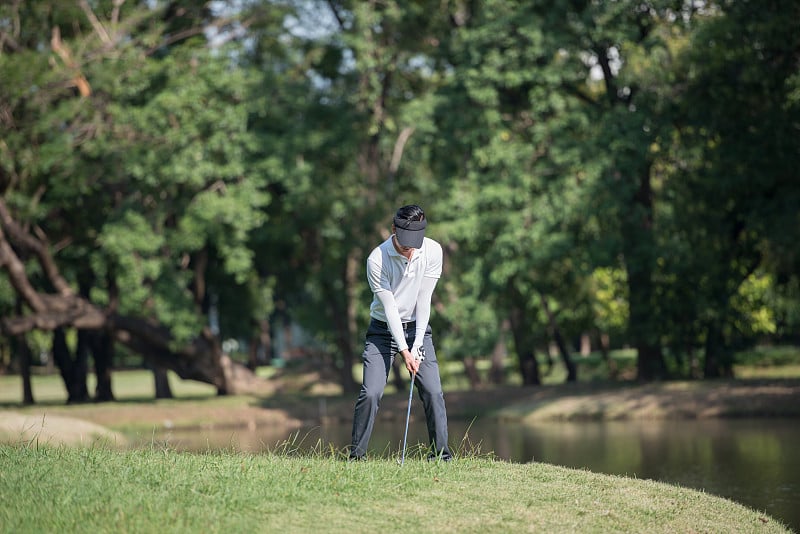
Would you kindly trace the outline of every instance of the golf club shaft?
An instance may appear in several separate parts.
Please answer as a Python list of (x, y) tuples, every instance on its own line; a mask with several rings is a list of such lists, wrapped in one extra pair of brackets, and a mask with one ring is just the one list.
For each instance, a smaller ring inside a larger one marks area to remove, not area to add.
[(406, 453), (407, 437), (409, 425), (411, 405), (415, 378), (416, 373), (412, 373), (411, 382), (409, 391), (409, 395), (407, 413), (404, 435), (403, 442), (402, 454), (401, 459), (401, 466), (403, 465)]

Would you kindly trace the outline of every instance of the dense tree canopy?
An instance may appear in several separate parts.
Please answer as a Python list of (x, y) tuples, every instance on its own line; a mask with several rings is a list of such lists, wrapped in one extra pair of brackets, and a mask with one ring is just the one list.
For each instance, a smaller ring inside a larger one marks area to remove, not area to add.
[[(221, 349), (223, 340), (235, 339), (268, 354), (275, 321), (292, 320), (314, 335), (320, 361), (336, 369), (346, 390), (355, 387), (351, 371), (369, 304), (363, 259), (389, 231), (392, 212), (403, 203), (421, 203), (432, 222), (430, 234), (446, 247), (446, 272), (437, 292), (433, 320), (444, 354), (464, 361), (476, 383), (475, 360), (493, 357), (495, 381), (506, 352), (516, 362), (524, 384), (540, 383), (539, 361), (555, 346), (572, 380), (576, 379), (574, 340), (584, 335), (600, 347), (631, 345), (638, 350), (638, 379), (731, 375), (733, 350), (767, 337), (797, 339), (799, 191), (796, 163), (800, 154), (800, 6), (791, 0), (698, 2), (675, 0), (642, 2), (251, 0), (201, 4), (186, 1), (78, 0), (4, 3), (0, 8), (0, 307), (5, 346), (26, 369), (31, 335), (46, 333), (73, 401), (85, 400), (87, 357), (93, 355), (99, 377), (106, 376), (120, 342), (155, 368), (215, 384), (221, 392), (238, 390), (247, 373)], [(96, 398), (111, 398), (110, 381), (99, 382)]]

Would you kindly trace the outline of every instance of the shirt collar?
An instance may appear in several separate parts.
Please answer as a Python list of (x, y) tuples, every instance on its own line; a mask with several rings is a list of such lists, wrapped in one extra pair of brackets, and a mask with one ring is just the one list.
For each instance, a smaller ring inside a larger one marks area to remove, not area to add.
[[(393, 235), (387, 240), (387, 244), (389, 249), (389, 254), (403, 259), (407, 259), (399, 252), (398, 252), (394, 245), (393, 240)], [(414, 252), (412, 256), (408, 261), (413, 261), (419, 257), (421, 253), (421, 249), (414, 249)]]

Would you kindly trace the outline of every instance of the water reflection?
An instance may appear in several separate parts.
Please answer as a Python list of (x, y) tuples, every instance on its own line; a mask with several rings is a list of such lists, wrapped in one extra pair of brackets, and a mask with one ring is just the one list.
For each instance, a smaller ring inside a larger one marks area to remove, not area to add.
[[(492, 453), (499, 458), (522, 463), (535, 461), (611, 474), (658, 480), (698, 489), (735, 500), (780, 519), (796, 531), (800, 531), (800, 430), (797, 420), (742, 420), (586, 422), (541, 423), (534, 425), (507, 424), (479, 420), (472, 422), (450, 421), (451, 448), (460, 452)], [(295, 448), (306, 449), (322, 446), (327, 449), (344, 450), (350, 439), (349, 424), (287, 429), (282, 427), (219, 431), (171, 432), (155, 437), (156, 441), (168, 441), (174, 448), (189, 450), (214, 450), (224, 448), (253, 452), (273, 450), (288, 439)], [(397, 453), (402, 443), (404, 420), (377, 423), (370, 446), (373, 453), (384, 456)], [(413, 420), (409, 433), (409, 443), (427, 442), (424, 422)]]
[(704, 421), (625, 422), (548, 423), (510, 429), (499, 425), (489, 432), (495, 436), (494, 449), (498, 456), (520, 462), (537, 461), (611, 474), (658, 480), (698, 489), (735, 500), (779, 518), (795, 530), (800, 530), (800, 512), (797, 507), (800, 497), (800, 427), (795, 420), (712, 420)]

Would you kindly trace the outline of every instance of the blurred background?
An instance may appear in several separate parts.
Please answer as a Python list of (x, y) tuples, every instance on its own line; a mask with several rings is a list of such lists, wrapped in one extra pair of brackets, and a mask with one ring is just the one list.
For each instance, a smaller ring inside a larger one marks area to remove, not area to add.
[[(111, 369), (133, 367), (153, 370), (157, 397), (171, 396), (166, 371), (215, 386), (220, 394), (247, 390), (251, 374), (261, 366), (309, 365), (324, 370), (347, 393), (358, 387), (357, 363), (370, 297), (364, 274), (365, 257), (389, 232), (392, 213), (403, 203), (422, 204), (431, 222), (429, 234), (445, 246), (446, 268), (435, 297), (432, 325), (446, 360), (460, 362), (469, 387), (487, 383), (541, 384), (557, 361), (567, 382), (579, 380), (579, 358), (591, 358), (607, 377), (643, 380), (732, 377), (740, 353), (751, 359), (776, 357), (761, 347), (797, 345), (800, 335), (800, 288), (798, 284), (800, 77), (800, 7), (797, 2), (633, 1), (251, 1), (14, 1), (0, 5), (0, 315), (0, 370), (29, 378), (43, 369), (62, 374), (70, 402), (112, 399)], [(90, 369), (98, 377), (93, 392), (85, 385)], [(22, 401), (36, 402), (27, 385)]]

